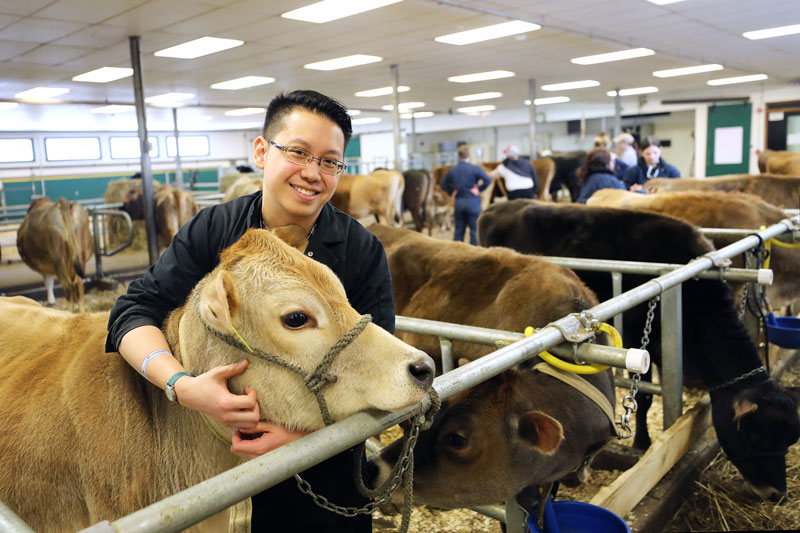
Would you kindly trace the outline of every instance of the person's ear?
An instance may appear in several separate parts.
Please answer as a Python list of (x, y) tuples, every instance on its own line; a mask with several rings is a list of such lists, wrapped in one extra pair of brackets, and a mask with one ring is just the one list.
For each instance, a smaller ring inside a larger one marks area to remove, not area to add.
[(268, 144), (266, 140), (263, 136), (258, 136), (254, 142), (253, 153), (254, 162), (256, 167), (260, 169), (264, 169), (264, 164), (268, 147)]

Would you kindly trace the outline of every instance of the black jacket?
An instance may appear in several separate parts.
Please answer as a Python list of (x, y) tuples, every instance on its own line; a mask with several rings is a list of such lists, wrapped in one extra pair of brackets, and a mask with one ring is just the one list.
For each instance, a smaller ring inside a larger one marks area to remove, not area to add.
[[(158, 261), (147, 270), (143, 278), (131, 282), (127, 293), (117, 300), (110, 314), (106, 352), (115, 352), (123, 336), (130, 330), (143, 325), (161, 326), (168, 313), (183, 304), (198, 281), (218, 265), (220, 252), (238, 240), (248, 229), (261, 227), (262, 192), (204, 209), (180, 230)], [(344, 286), (350, 304), (361, 314), (371, 314), (375, 323), (390, 332), (394, 331), (395, 317), (390, 273), (382, 243), (355, 220), (326, 203), (321, 212), (305, 253), (333, 270)], [(367, 515), (349, 519), (321, 509), (297, 489), (295, 480), (291, 478), (253, 497), (253, 531), (288, 531), (371, 532), (371, 517)], [(356, 490), (353, 479), (354, 462), (359, 459), (351, 448), (302, 473), (315, 489), (338, 505), (360, 506), (367, 502)]]

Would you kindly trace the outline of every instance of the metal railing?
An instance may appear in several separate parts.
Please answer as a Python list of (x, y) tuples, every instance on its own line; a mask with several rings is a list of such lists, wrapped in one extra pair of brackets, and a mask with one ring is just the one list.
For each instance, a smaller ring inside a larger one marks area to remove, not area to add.
[[(361, 412), (236, 467), (138, 511), (111, 522), (105, 521), (83, 530), (87, 532), (175, 532), (200, 521), (248, 497), (258, 493), (334, 455), (355, 445), (408, 418), (417, 406), (395, 413), (369, 411)], [(800, 216), (778, 223), (719, 250), (710, 252), (677, 269), (599, 304), (587, 311), (584, 315), (604, 322), (626, 310), (659, 295), (673, 294), (662, 313), (662, 323), (666, 314), (680, 313), (680, 284), (717, 265), (724, 264), (727, 259), (756, 247), (763, 241), (796, 228), (800, 222)], [(531, 335), (436, 378), (433, 385), (442, 400), (468, 389), (564, 341), (583, 326), (579, 317), (569, 314)], [(677, 368), (672, 369), (673, 374), (682, 375), (682, 366), (679, 358)], [(675, 339), (679, 351), (681, 339), (679, 333)], [(662, 351), (672, 350), (674, 346), (664, 345)], [(662, 372), (662, 381), (667, 382), (667, 372)], [(668, 325), (674, 328), (680, 321)]]
[[(109, 209), (90, 206), (88, 210), (92, 220), (95, 258), (95, 275), (97, 280), (101, 280), (105, 277), (102, 265), (102, 256), (111, 256), (116, 254), (130, 246), (134, 238), (134, 230), (132, 221), (130, 216), (127, 212), (115, 209)], [(128, 233), (125, 243), (109, 251), (107, 248), (108, 238), (109, 218), (114, 216), (123, 218), (127, 225)], [(101, 226), (100, 219), (103, 216), (103, 221)], [(100, 204), (103, 205), (115, 205), (113, 204)]]

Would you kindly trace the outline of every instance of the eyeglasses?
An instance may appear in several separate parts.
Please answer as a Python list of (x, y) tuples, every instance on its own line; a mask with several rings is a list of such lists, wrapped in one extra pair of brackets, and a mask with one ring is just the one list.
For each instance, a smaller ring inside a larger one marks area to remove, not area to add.
[(288, 161), (297, 165), (306, 166), (314, 160), (318, 160), (320, 172), (333, 175), (341, 173), (346, 169), (347, 165), (342, 162), (330, 157), (316, 157), (307, 151), (297, 147), (287, 147), (276, 143), (269, 139), (266, 139), (268, 143), (283, 152)]

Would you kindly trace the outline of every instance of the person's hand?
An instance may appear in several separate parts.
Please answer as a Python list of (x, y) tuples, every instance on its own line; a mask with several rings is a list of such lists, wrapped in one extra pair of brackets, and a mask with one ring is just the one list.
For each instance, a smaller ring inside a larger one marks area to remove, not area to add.
[(304, 436), (309, 432), (301, 432), (291, 431), (282, 426), (260, 421), (254, 428), (248, 429), (240, 429), (235, 432), (232, 437), (232, 441), (231, 452), (236, 455), (249, 460), (257, 457)]
[(179, 403), (184, 406), (205, 413), (222, 425), (229, 427), (243, 429), (254, 428), (259, 421), (260, 415), (255, 390), (245, 386), (245, 394), (239, 395), (230, 392), (227, 385), (227, 379), (242, 373), (247, 367), (247, 359), (239, 362), (214, 368), (196, 377), (186, 376), (179, 379), (175, 382), (175, 390)]
[(639, 191), (643, 189), (643, 187), (642, 185), (638, 183), (634, 183), (630, 188), (629, 190), (633, 192)]
[(480, 196), (480, 191), (477, 185), (474, 185), (470, 190), (471, 193), (476, 196)]

